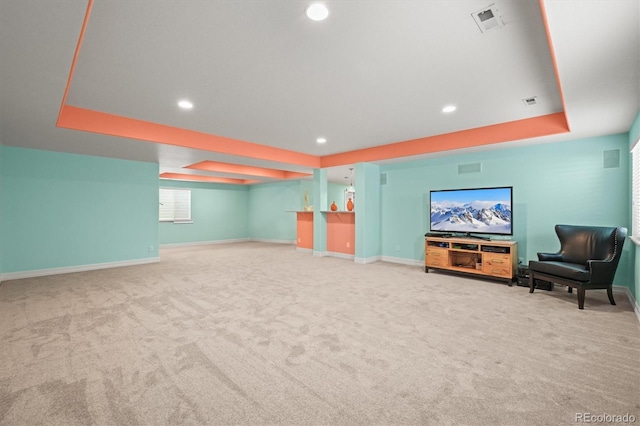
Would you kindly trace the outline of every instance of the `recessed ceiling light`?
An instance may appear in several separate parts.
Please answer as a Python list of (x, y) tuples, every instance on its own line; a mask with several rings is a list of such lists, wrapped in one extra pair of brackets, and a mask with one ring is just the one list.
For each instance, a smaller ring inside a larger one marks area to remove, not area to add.
[(324, 4), (318, 3), (312, 3), (306, 10), (306, 14), (309, 19), (316, 21), (320, 21), (326, 19), (328, 16), (329, 12), (327, 8)]
[(322, 144), (326, 143), (327, 139), (323, 137), (318, 137), (320, 138), (317, 138), (316, 142), (320, 144)]
[(192, 109), (194, 104), (189, 101), (186, 100), (182, 100), (178, 102), (178, 106), (183, 109)]
[(449, 106), (445, 106), (442, 110), (442, 112), (447, 113), (448, 113), (452, 112), (456, 110), (456, 106), (452, 105), (447, 105)]

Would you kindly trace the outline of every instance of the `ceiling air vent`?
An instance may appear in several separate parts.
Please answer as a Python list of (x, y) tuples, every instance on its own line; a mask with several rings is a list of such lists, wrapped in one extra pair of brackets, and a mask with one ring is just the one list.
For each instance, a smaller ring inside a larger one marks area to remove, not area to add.
[(537, 104), (537, 97), (535, 96), (533, 97), (531, 97), (522, 99), (525, 105), (530, 106)]
[(498, 10), (493, 3), (485, 8), (481, 9), (481, 10), (471, 14), (474, 20), (482, 33), (497, 28), (502, 27), (504, 24), (501, 17), (498, 12)]

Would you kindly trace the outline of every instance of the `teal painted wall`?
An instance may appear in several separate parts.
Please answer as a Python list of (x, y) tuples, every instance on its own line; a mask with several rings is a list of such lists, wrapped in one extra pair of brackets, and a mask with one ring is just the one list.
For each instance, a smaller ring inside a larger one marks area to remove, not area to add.
[[(296, 224), (294, 211), (303, 209), (305, 189), (310, 195), (310, 204), (314, 205), (314, 182), (305, 180), (241, 186), (159, 181), (157, 164), (127, 161), (0, 146), (0, 271), (4, 273), (157, 257), (157, 245), (250, 238), (295, 243)], [(557, 222), (630, 226), (630, 144), (640, 133), (640, 113), (629, 134), (616, 135), (551, 144), (504, 148), (484, 152), (445, 156), (426, 160), (376, 166), (375, 173), (361, 172), (370, 177), (385, 173), (388, 183), (378, 187), (379, 208), (372, 223), (379, 222), (380, 238), (361, 242), (364, 257), (380, 255), (421, 262), (424, 256), (423, 235), (428, 229), (427, 213), (430, 189), (514, 185), (514, 239), (519, 242), (519, 257), (526, 261), (534, 258), (537, 251), (554, 251), (559, 247), (552, 228)], [(159, 224), (158, 219), (158, 186), (192, 188), (194, 224)], [(627, 242), (615, 283), (628, 286), (637, 297), (640, 291), (635, 246)], [(616, 148), (621, 150), (621, 168), (602, 169), (602, 151)], [(330, 183), (326, 185), (327, 206), (314, 206), (316, 210), (327, 210), (331, 200), (343, 196), (344, 186)], [(458, 175), (457, 165), (482, 162), (482, 173)], [(370, 197), (366, 184), (359, 196)], [(358, 233), (361, 237), (374, 231), (367, 229)]]
[[(419, 260), (424, 259), (424, 233), (429, 230), (428, 216), (429, 190), (513, 185), (514, 239), (518, 241), (519, 257), (526, 261), (535, 259), (538, 251), (555, 251), (559, 248), (553, 226), (558, 223), (630, 227), (630, 199), (628, 134), (621, 134), (596, 138), (549, 144), (519, 147), (507, 147), (498, 150), (440, 157), (421, 161), (381, 166), (381, 172), (387, 174), (387, 184), (381, 187), (382, 201), (382, 255)], [(625, 244), (615, 283), (633, 288), (632, 262), (630, 244)], [(603, 150), (620, 149), (622, 163), (619, 168), (603, 169)], [(483, 168), (480, 173), (458, 174), (458, 165), (479, 162)]]
[[(308, 192), (310, 205), (314, 206), (313, 189), (313, 181), (302, 180), (268, 183), (248, 186), (185, 182), (160, 180), (160, 187), (176, 187), (192, 189), (192, 224), (177, 224), (162, 222), (159, 225), (160, 244), (181, 244), (238, 239), (254, 239), (296, 243), (296, 216), (294, 212), (304, 208), (304, 191)], [(329, 192), (337, 196), (343, 197), (343, 185), (328, 183)]]
[(338, 211), (346, 211), (345, 198), (345, 190), (347, 187), (347, 185), (336, 184), (334, 183), (328, 182), (327, 193), (327, 205), (325, 209), (323, 206), (322, 210), (330, 210), (331, 203), (335, 201)]
[(314, 206), (313, 199), (313, 180), (300, 180), (300, 195), (299, 204), (296, 208), (296, 210), (303, 210), (304, 206), (304, 194), (306, 190), (309, 199), (309, 205)]
[(630, 129), (629, 134), (629, 140), (630, 144), (636, 141), (640, 138), (640, 111), (639, 111)]
[(328, 187), (327, 169), (314, 169), (314, 185), (313, 194), (316, 203), (322, 207), (319, 209), (314, 209), (313, 218), (313, 253), (325, 253), (327, 249), (327, 221), (326, 214), (322, 214), (320, 210), (327, 210), (328, 200), (327, 202)]
[[(327, 210), (332, 200), (325, 202), (317, 202), (318, 197), (314, 197), (314, 182), (309, 180), (296, 180), (252, 185), (248, 187), (249, 196), (248, 221), (250, 239), (266, 240), (284, 242), (295, 244), (296, 238), (296, 216), (295, 211), (303, 210), (304, 204), (304, 192), (307, 191), (309, 198), (309, 204), (314, 207), (314, 211)], [(328, 182), (328, 193), (343, 196), (344, 186)]]
[(346, 210), (344, 199), (344, 191), (348, 185), (337, 184), (331, 182), (327, 182), (327, 205), (322, 205), (316, 206), (314, 202), (314, 198), (313, 190), (314, 184), (313, 180), (300, 180), (300, 188), (301, 194), (300, 199), (301, 203), (297, 209), (302, 210), (304, 206), (304, 191), (306, 190), (309, 196), (310, 204), (319, 210), (329, 210), (332, 202), (335, 201), (339, 210)]
[(192, 217), (193, 223), (178, 224), (170, 222), (159, 222), (159, 244), (178, 244), (243, 239), (247, 239), (249, 235), (249, 216), (248, 212), (249, 200), (249, 190), (247, 186), (236, 185), (159, 180), (159, 187), (174, 188), (191, 188)]
[(381, 196), (380, 173), (380, 166), (368, 163), (358, 163), (356, 166), (356, 196), (355, 200), (356, 228), (355, 256), (357, 260), (367, 261), (373, 258), (374, 260), (378, 257), (382, 255), (381, 222)]
[[(640, 297), (640, 250), (638, 250), (636, 244), (634, 243), (632, 248), (634, 252), (633, 255), (634, 261), (634, 284), (632, 288), (632, 292), (637, 302)], [(640, 111), (639, 111), (629, 132), (629, 149), (631, 149), (633, 144), (640, 139)], [(632, 230), (630, 227), (630, 233), (640, 234), (639, 230)], [(632, 182), (632, 177), (630, 172), (629, 181)]]
[(3, 253), (4, 251), (2, 242), (5, 241), (3, 230), (3, 206), (4, 202), (3, 191), (3, 172), (2, 168), (3, 160), (2, 161), (3, 155), (3, 147), (4, 146), (0, 145), (0, 275), (4, 271), (3, 266)]
[(2, 180), (2, 220), (1, 224), (3, 273), (95, 264), (157, 257), (158, 235), (158, 165), (156, 164), (26, 149), (3, 146), (1, 162)]
[[(249, 186), (248, 220), (249, 226), (249, 238), (254, 239), (296, 243), (296, 215), (292, 211), (302, 210), (304, 203), (304, 191), (300, 180), (260, 184)], [(311, 201), (312, 195), (310, 190), (309, 195)]]

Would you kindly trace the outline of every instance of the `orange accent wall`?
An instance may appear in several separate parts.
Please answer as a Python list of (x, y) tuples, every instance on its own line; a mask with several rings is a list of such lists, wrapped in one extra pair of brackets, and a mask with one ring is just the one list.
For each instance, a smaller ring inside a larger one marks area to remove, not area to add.
[(327, 239), (326, 243), (328, 252), (342, 253), (346, 254), (355, 255), (355, 213), (333, 212), (326, 212), (327, 224)]
[(302, 248), (313, 250), (313, 212), (297, 212), (297, 247)]

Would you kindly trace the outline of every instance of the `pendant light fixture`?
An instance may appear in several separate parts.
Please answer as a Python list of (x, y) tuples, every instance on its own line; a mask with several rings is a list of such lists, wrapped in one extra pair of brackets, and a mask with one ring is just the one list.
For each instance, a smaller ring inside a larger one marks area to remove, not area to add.
[(355, 192), (355, 188), (353, 185), (353, 168), (349, 168), (350, 172), (350, 183), (348, 187), (347, 186), (346, 191), (351, 192)]
[(350, 168), (350, 175), (344, 179), (350, 178), (349, 186), (346, 187), (344, 192), (345, 204), (345, 209), (348, 211), (352, 211), (354, 207), (355, 197), (355, 188), (353, 185), (353, 168)]

